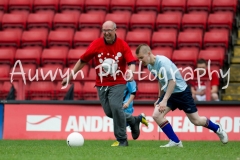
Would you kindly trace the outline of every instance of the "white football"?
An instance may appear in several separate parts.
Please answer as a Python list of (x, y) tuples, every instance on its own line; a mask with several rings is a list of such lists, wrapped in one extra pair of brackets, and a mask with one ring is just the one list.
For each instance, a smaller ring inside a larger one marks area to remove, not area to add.
[(103, 71), (106, 73), (112, 74), (116, 72), (118, 67), (118, 64), (117, 63), (114, 59), (108, 58), (104, 60), (102, 64)]
[(67, 138), (67, 145), (71, 147), (76, 147), (83, 146), (84, 142), (84, 138), (83, 137), (80, 133), (76, 132), (73, 132), (69, 134)]

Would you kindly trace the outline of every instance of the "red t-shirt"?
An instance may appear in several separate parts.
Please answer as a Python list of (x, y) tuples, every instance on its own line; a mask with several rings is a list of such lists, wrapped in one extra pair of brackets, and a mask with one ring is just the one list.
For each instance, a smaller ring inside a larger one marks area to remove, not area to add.
[[(210, 82), (211, 87), (212, 86), (216, 85), (217, 87), (219, 84), (219, 78), (217, 73), (216, 72), (212, 72), (212, 79), (210, 80), (210, 77), (207, 70), (206, 69), (206, 74), (202, 77), (200, 79), (200, 84), (202, 87), (203, 85), (205, 89), (206, 85), (205, 87), (205, 79), (209, 80)], [(197, 72), (194, 72), (194, 79), (197, 79), (195, 80), (190, 82), (190, 83), (197, 91), (198, 87), (197, 74)]]
[(124, 74), (120, 74), (116, 75), (116, 79), (114, 81), (114, 78), (110, 75), (106, 76), (102, 76), (102, 83), (100, 80), (99, 71), (100, 73), (99, 69), (96, 69), (96, 75), (97, 73), (96, 80), (96, 86), (111, 86), (119, 84), (126, 84), (126, 82), (123, 76), (125, 76), (124, 75), (126, 71), (126, 63), (131, 63), (129, 62), (137, 61), (136, 60), (132, 54), (131, 50), (126, 42), (121, 39), (117, 38), (113, 44), (106, 44), (104, 40), (104, 38), (98, 38), (92, 42), (86, 51), (80, 58), (82, 61), (87, 62), (94, 58), (96, 66), (100, 65), (105, 59), (110, 58), (114, 60), (115, 60), (118, 65), (117, 69), (121, 71)]

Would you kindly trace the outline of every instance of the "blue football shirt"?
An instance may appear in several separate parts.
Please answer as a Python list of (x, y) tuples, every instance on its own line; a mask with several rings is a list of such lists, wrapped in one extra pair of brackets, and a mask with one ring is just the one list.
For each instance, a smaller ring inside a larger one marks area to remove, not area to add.
[(161, 89), (165, 91), (166, 93), (168, 82), (169, 80), (173, 80), (176, 81), (176, 85), (174, 89), (173, 93), (181, 92), (185, 90), (187, 87), (187, 85), (181, 74), (176, 66), (171, 60), (164, 56), (157, 55), (156, 58), (154, 65), (148, 64), (148, 68), (153, 75), (156, 76), (159, 81), (161, 85)]

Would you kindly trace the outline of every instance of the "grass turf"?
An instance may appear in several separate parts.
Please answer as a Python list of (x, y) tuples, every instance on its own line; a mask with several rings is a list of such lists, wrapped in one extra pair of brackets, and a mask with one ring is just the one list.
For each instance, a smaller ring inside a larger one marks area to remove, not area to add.
[(109, 146), (115, 141), (85, 141), (84, 147), (77, 147), (73, 148), (67, 146), (66, 141), (34, 140), (0, 140), (0, 159), (3, 160), (77, 160), (81, 159), (88, 160), (156, 160), (223, 160), (240, 160), (240, 142), (234, 142), (232, 141), (225, 145), (221, 144), (221, 142), (217, 141), (212, 142), (208, 141), (183, 141), (184, 148), (160, 148), (159, 146), (168, 142), (164, 141), (129, 141), (129, 147), (113, 147)]

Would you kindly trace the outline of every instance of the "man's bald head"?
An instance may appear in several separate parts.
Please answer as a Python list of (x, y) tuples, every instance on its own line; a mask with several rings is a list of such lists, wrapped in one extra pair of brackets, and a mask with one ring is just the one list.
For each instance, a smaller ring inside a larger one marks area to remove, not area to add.
[(113, 44), (116, 38), (115, 33), (116, 35), (116, 24), (112, 21), (108, 21), (104, 22), (102, 26), (102, 30), (105, 41), (109, 44)]
[(146, 44), (142, 44), (138, 46), (136, 50), (136, 54), (138, 55), (140, 53), (146, 54), (150, 52), (151, 52), (151, 48)]
[(105, 21), (102, 26), (102, 28), (109, 28), (116, 29), (116, 23), (112, 21), (108, 20), (110, 21)]

